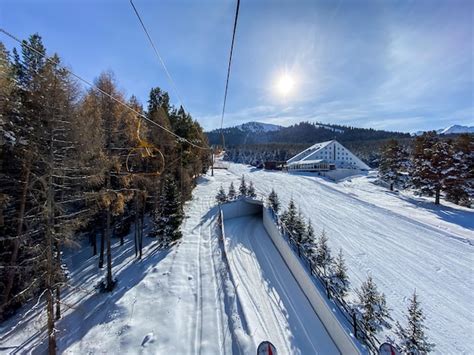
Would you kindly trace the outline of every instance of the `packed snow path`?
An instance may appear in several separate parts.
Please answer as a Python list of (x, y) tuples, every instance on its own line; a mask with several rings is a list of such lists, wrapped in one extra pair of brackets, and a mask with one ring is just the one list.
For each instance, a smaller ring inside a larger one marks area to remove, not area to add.
[(278, 350), (279, 354), (337, 354), (338, 350), (277, 250), (265, 230), (260, 216), (253, 216), (229, 219), (225, 221), (225, 234), (229, 260), (231, 271), (236, 282), (237, 290), (253, 341), (256, 345), (265, 340), (271, 341)]

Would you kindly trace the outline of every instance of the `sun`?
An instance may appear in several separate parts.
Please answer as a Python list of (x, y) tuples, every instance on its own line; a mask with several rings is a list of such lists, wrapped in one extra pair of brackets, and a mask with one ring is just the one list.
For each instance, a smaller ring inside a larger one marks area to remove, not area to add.
[(283, 96), (287, 96), (293, 92), (295, 85), (295, 80), (290, 74), (286, 73), (281, 75), (278, 79), (276, 83), (276, 89), (279, 94)]

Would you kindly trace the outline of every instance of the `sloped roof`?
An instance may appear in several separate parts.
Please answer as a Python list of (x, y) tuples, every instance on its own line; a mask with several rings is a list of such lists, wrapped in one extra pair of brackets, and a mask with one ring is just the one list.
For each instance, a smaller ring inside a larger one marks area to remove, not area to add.
[(331, 140), (329, 141), (317, 143), (304, 150), (288, 160), (288, 164), (294, 161), (299, 161), (304, 160), (310, 155), (322, 149), (334, 141), (335, 140)]
[(327, 162), (327, 160), (323, 159), (319, 159), (315, 160), (301, 160), (292, 162), (287, 165), (289, 165), (301, 163), (310, 163), (308, 164), (316, 163), (314, 164), (318, 163)]

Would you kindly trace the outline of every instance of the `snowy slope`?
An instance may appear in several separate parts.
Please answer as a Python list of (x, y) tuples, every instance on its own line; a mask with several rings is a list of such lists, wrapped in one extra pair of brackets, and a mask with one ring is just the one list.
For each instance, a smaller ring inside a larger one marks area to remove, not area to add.
[[(229, 242), (234, 247), (230, 260), (232, 269), (239, 269), (241, 277), (237, 289), (243, 304), (238, 302), (213, 229), (216, 211), (210, 208), (221, 183), (226, 188), (243, 174), (265, 195), (274, 187), (285, 206), (292, 196), (306, 216), (312, 219), (317, 231), (326, 228), (333, 251), (343, 247), (353, 287), (358, 287), (370, 272), (380, 288), (385, 293), (394, 318), (401, 321), (408, 297), (416, 286), (427, 316), (428, 334), (437, 345), (436, 352), (441, 354), (472, 354), (474, 350), (471, 340), (474, 321), (472, 302), (474, 215), (472, 211), (452, 206), (433, 207), (421, 199), (390, 193), (372, 183), (373, 178), (358, 177), (336, 184), (308, 175), (291, 175), (279, 172), (267, 172), (236, 164), (229, 164), (229, 171), (216, 169), (214, 178), (208, 175), (202, 178), (187, 206), (182, 240), (168, 251), (156, 250), (156, 245), (147, 237), (143, 261), (135, 261), (131, 235), (124, 246), (114, 244), (114, 273), (118, 280), (117, 289), (111, 294), (98, 294), (93, 288), (104, 275), (97, 276), (97, 257), (90, 257), (90, 248), (68, 252), (64, 259), (71, 271), (70, 285), (63, 298), (66, 311), (58, 326), (58, 349), (65, 354), (99, 353), (115, 354), (162, 353), (186, 354), (199, 353), (252, 353), (256, 342), (265, 337), (273, 338), (276, 331), (280, 347), (312, 353), (311, 340), (320, 338), (307, 338), (303, 332), (320, 327), (304, 310), (297, 291), (289, 292), (288, 279), (283, 272), (271, 272), (279, 259), (265, 243), (248, 238), (253, 234), (261, 234), (257, 226), (247, 223), (243, 235), (239, 226), (227, 225)], [(36, 299), (15, 317), (0, 325), (0, 352), (45, 353), (44, 312), (40, 312), (42, 304), (35, 308)], [(250, 324), (245, 324), (244, 314), (254, 314), (246, 317)], [(271, 284), (273, 292), (263, 292)], [(250, 290), (245, 298), (245, 287)]]
[[(64, 302), (72, 307), (58, 323), (58, 348), (61, 353), (72, 354), (95, 353), (117, 354), (160, 353), (186, 354), (201, 353), (215, 354), (232, 352), (233, 345), (224, 304), (226, 297), (226, 273), (221, 264), (213, 227), (215, 210), (210, 211), (218, 185), (209, 177), (204, 177), (194, 192), (194, 199), (186, 207), (186, 217), (183, 228), (183, 238), (180, 243), (169, 250), (157, 250), (155, 244), (149, 238), (145, 239), (147, 243), (142, 261), (135, 260), (131, 235), (127, 239), (126, 245), (122, 248), (116, 242), (113, 249), (114, 273), (118, 280), (117, 288), (110, 294), (99, 294), (93, 289), (101, 277), (96, 275), (98, 257), (89, 257), (90, 250), (86, 248), (66, 260), (72, 271), (70, 283), (79, 288), (64, 297)], [(35, 350), (45, 352), (44, 334), (41, 330), (45, 323), (45, 314), (35, 311), (26, 316), (19, 327), (14, 328), (21, 318), (21, 314), (2, 325), (0, 332), (0, 348), (26, 353)]]
[(440, 134), (451, 134), (470, 133), (474, 133), (474, 126), (453, 125), (452, 125), (448, 127), (437, 132)]
[[(248, 180), (252, 180), (260, 192), (268, 194), (274, 187), (286, 207), (292, 196), (301, 208), (304, 215), (311, 218), (317, 231), (325, 229), (329, 236), (333, 253), (342, 247), (350, 269), (349, 274), (354, 287), (358, 287), (370, 272), (381, 290), (386, 294), (388, 305), (393, 308), (392, 315), (396, 320), (402, 320), (408, 298), (415, 288), (419, 294), (427, 317), (428, 334), (437, 345), (437, 353), (448, 354), (474, 354), (474, 347), (470, 341), (474, 322), (474, 315), (472, 311), (472, 282), (474, 267), (473, 231), (474, 212), (463, 209), (446, 208), (441, 210), (413, 207), (408, 212), (404, 211), (409, 202), (408, 198), (393, 197), (387, 204), (373, 203), (386, 197), (375, 185), (372, 191), (357, 195), (352, 192), (357, 189), (342, 191), (343, 186), (325, 181), (310, 175), (292, 175), (280, 172), (267, 172), (235, 164), (230, 169), (237, 175), (246, 174)], [(366, 183), (364, 187), (368, 190), (372, 184)], [(372, 193), (372, 198), (365, 198)]]
[(243, 131), (256, 133), (267, 132), (271, 132), (280, 130), (283, 127), (278, 125), (265, 123), (257, 122), (255, 122), (251, 121), (253, 122), (248, 122), (241, 125), (235, 127)]
[(337, 354), (338, 350), (330, 338), (326, 330), (313, 309), (263, 227), (262, 219), (258, 216), (251, 216), (231, 219), (225, 221), (225, 230), (228, 247), (228, 257), (232, 272), (238, 285), (237, 289), (247, 320), (250, 333), (255, 344), (265, 340), (271, 341), (276, 347), (280, 354)]

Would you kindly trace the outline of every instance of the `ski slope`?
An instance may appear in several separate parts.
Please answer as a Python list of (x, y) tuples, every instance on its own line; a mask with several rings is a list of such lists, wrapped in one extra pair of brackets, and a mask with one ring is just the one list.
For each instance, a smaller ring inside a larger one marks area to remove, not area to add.
[[(280, 172), (268, 172), (237, 164), (228, 164), (230, 170), (216, 170), (213, 178), (209, 174), (201, 178), (193, 193), (193, 199), (186, 204), (182, 240), (168, 250), (158, 250), (153, 239), (145, 238), (144, 258), (140, 262), (134, 258), (133, 235), (127, 237), (123, 247), (114, 239), (113, 252), (113, 272), (119, 283), (112, 294), (98, 294), (94, 287), (104, 278), (103, 271), (97, 273), (97, 256), (92, 256), (89, 248), (65, 251), (64, 260), (70, 271), (69, 287), (63, 291), (63, 318), (57, 323), (58, 351), (65, 354), (97, 353), (102, 354), (213, 354), (254, 353), (258, 341), (265, 338), (278, 344), (283, 353), (313, 353), (313, 345), (321, 354), (332, 353), (330, 339), (321, 337), (320, 324), (305, 307), (283, 266), (276, 267), (281, 259), (267, 243), (257, 222), (226, 224), (230, 255), (231, 271), (241, 272), (236, 291), (232, 286), (215, 230), (214, 198), (221, 184), (227, 189), (232, 180), (238, 188), (238, 180), (243, 173), (247, 180), (252, 180), (260, 193), (268, 194), (274, 187), (285, 207), (292, 196), (305, 216), (311, 218), (317, 232), (326, 229), (333, 252), (343, 249), (349, 269), (349, 276), (355, 289), (370, 272), (386, 296), (394, 319), (402, 321), (408, 298), (415, 287), (419, 295), (427, 318), (429, 338), (437, 344), (437, 354), (474, 354), (472, 339), (474, 320), (472, 305), (474, 214), (471, 210), (450, 206), (437, 207), (406, 195), (389, 194), (366, 177), (353, 178), (336, 184), (310, 175), (291, 175)], [(41, 301), (32, 300), (16, 316), (0, 325), (0, 353), (46, 353), (45, 316)]]
[(256, 345), (265, 340), (271, 341), (276, 347), (280, 354), (337, 354), (338, 350), (280, 255), (264, 228), (261, 217), (256, 216), (229, 219), (225, 221), (225, 235), (231, 272), (236, 280), (238, 293), (247, 322), (252, 339)]
[(403, 322), (409, 296), (416, 289), (427, 317), (428, 335), (437, 346), (435, 352), (441, 354), (473, 354), (474, 350), (471, 340), (474, 329), (474, 315), (472, 311), (474, 263), (474, 232), (472, 228), (474, 212), (468, 209), (443, 206), (438, 209), (424, 207), (406, 196), (385, 196), (383, 188), (373, 185), (367, 177), (354, 178), (355, 183), (345, 182), (335, 183), (327, 181), (310, 174), (295, 175), (281, 172), (269, 172), (238, 164), (230, 164), (230, 171), (239, 176), (245, 174), (247, 180), (252, 180), (260, 193), (267, 195), (273, 187), (281, 199), (284, 208), (292, 197), (305, 216), (311, 219), (317, 232), (326, 230), (333, 253), (342, 247), (349, 269), (349, 276), (354, 288), (358, 287), (368, 274), (372, 275), (380, 290), (385, 293), (393, 318)]

